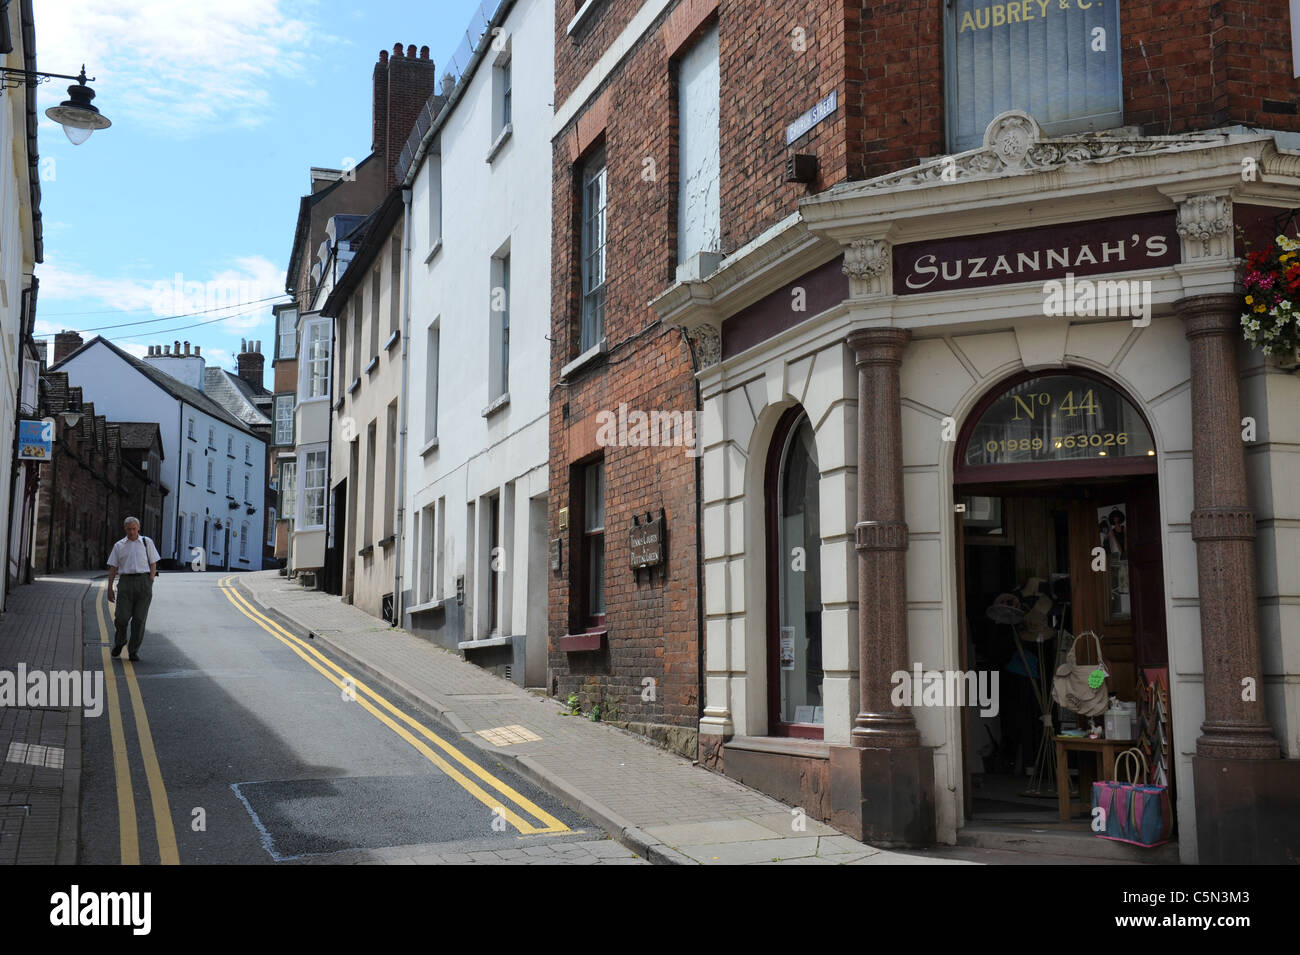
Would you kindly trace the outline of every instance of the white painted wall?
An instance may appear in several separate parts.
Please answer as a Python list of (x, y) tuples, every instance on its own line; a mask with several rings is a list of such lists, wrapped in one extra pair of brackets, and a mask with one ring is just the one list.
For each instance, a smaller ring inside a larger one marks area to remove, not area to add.
[[(516, 3), (505, 21), (503, 46), (508, 42), (513, 84), (512, 134), (487, 163), (493, 140), (494, 52), (489, 52), (439, 136), (440, 161), (424, 160), (413, 181), (407, 498), (403, 578), (408, 595), (417, 569), (429, 558), (413, 535), (416, 513), (441, 498), (446, 498), (444, 561), (438, 570), (443, 593), (454, 598), (457, 576), (466, 576), (465, 637), (486, 637), (490, 628), (485, 590), (487, 559), (484, 496), (502, 494), (504, 565), (503, 630), (511, 635), (527, 634), (528, 644), (546, 639), (544, 617), (529, 624), (529, 599), (545, 601), (545, 582), (530, 559), (529, 501), (547, 493), (551, 224), (551, 122), (553, 92), (554, 6), (542, 0)], [(511, 270), (509, 402), (484, 416), (491, 400), (492, 260), (508, 244)], [(426, 419), (427, 389), (437, 387), (437, 447), (428, 447), (434, 429)], [(428, 331), (436, 321), (441, 332), (438, 369), (428, 367)], [(441, 171), (441, 249), (429, 257), (437, 240), (438, 167)], [(529, 671), (528, 681), (541, 683), (545, 674)], [(472, 526), (467, 508), (478, 504)]]
[[(168, 394), (103, 344), (93, 344), (59, 366), (68, 373), (70, 384), (82, 387), (84, 400), (95, 403), (95, 412), (112, 421), (158, 422), (165, 456), (162, 465), (163, 483), (171, 490), (164, 498), (162, 539), (156, 542), (162, 557), (189, 563), (192, 558), (188, 545), (190, 515), (197, 515), (208, 528), (208, 544), (212, 544), (215, 520), (233, 520), (237, 531), (244, 520), (250, 522), (250, 533), (260, 542), (265, 491), (266, 445), (262, 440)], [(262, 549), (250, 542), (247, 561), (240, 562), (238, 540), (232, 538), (229, 567), (260, 571)], [(229, 509), (225, 492), (225, 467), (232, 467), (232, 491), (241, 503), (237, 510)], [(255, 512), (248, 515), (242, 496), (244, 474), (250, 475), (250, 496)], [(214, 460), (214, 494), (206, 488), (206, 461)], [(194, 454), (193, 485), (185, 481), (186, 452)], [(176, 541), (178, 513), (186, 515), (185, 541)], [(235, 457), (232, 461), (226, 452), (228, 436), (234, 439)], [(188, 419), (195, 419), (195, 440), (188, 439)], [(215, 451), (208, 450), (208, 426), (212, 426)], [(245, 463), (243, 445), (250, 445), (250, 463)], [(225, 565), (224, 531), (221, 538), (221, 564)]]

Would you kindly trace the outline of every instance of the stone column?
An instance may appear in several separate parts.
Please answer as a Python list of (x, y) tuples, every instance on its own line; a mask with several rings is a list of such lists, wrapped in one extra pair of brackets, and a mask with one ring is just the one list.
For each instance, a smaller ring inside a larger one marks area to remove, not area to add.
[[(1246, 486), (1244, 449), (1240, 433), (1241, 413), (1236, 345), (1241, 307), (1239, 297), (1227, 293), (1187, 297), (1176, 304), (1190, 347), (1193, 424), (1194, 509), (1191, 515), (1192, 535), (1196, 545), (1206, 717), (1197, 744), (1197, 756), (1215, 759), (1277, 759), (1281, 751), (1264, 714), (1256, 596), (1254, 547), (1255, 523)], [(1242, 700), (1244, 678), (1253, 680), (1253, 699)]]
[(889, 327), (853, 332), (847, 342), (855, 352), (859, 391), (858, 414), (858, 522), (856, 526), (856, 548), (858, 553), (860, 710), (854, 722), (852, 741), (859, 747), (905, 748), (920, 746), (920, 737), (910, 707), (895, 707), (891, 702), (891, 674), (900, 670), (910, 672), (906, 611), (905, 564), (908, 536), (903, 504), (900, 375), (902, 353), (911, 336), (908, 330)]
[(905, 561), (909, 538), (903, 508), (900, 373), (903, 351), (911, 337), (907, 330), (885, 327), (855, 331), (847, 340), (855, 353), (859, 385), (858, 419), (859, 423), (858, 465), (859, 519), (856, 529), (858, 572), (860, 708), (851, 735), (853, 745), (831, 747), (830, 774), (833, 824), (857, 838), (879, 845), (922, 845), (934, 842), (936, 827), (933, 752), (923, 746), (910, 707), (895, 707), (891, 701), (891, 673), (910, 670), (906, 612)]

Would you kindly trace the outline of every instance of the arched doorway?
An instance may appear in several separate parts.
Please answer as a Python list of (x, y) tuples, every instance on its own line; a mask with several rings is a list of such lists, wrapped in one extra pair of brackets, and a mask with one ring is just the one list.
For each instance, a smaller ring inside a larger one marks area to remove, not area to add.
[[(1150, 749), (1153, 781), (1173, 783), (1160, 507), (1157, 480), (1157, 451), (1150, 428), (1136, 403), (1115, 383), (1086, 369), (1025, 373), (999, 383), (973, 408), (957, 440), (954, 477), (961, 655), (963, 669), (997, 673), (1000, 690), (997, 714), (965, 708), (962, 741), (967, 817), (1014, 825), (1087, 827), (1091, 780), (1105, 772), (1105, 753), (1066, 747), (1066, 776), (1058, 775), (1058, 742), (1067, 731), (1087, 733), (1105, 719), (1079, 716), (1053, 703), (1051, 678), (1077, 634), (1093, 631), (1100, 636), (1112, 696), (1134, 705), (1133, 744)], [(1164, 695), (1164, 728), (1142, 723), (1154, 686)], [(1076, 792), (1072, 805), (1060, 801), (1060, 779)], [(1079, 663), (1095, 659), (1080, 641)], [(1122, 720), (1111, 736), (1123, 739)]]
[(776, 427), (770, 447), (765, 476), (765, 501), (767, 588), (768, 731), (770, 735), (822, 739), (824, 719), (821, 616), (819, 471), (813, 430), (807, 414), (798, 405), (785, 412)]

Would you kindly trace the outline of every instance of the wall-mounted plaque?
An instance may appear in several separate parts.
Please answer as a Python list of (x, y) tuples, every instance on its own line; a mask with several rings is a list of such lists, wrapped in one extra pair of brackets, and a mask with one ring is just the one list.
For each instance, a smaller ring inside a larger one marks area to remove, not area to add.
[(663, 541), (664, 521), (662, 517), (632, 527), (630, 533), (630, 565), (632, 569), (637, 570), (660, 565), (663, 560)]

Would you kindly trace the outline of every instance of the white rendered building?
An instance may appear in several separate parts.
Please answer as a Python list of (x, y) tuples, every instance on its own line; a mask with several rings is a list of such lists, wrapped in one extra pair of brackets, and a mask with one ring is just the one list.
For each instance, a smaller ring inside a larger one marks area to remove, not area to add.
[(554, 6), (544, 0), (502, 3), (445, 107), (415, 128), (397, 172), (410, 192), (410, 250), (405, 263), (409, 298), (405, 492), (402, 496), (400, 614), (403, 625), (529, 686), (546, 682), (548, 415), (551, 243), (551, 132), (554, 48)]

